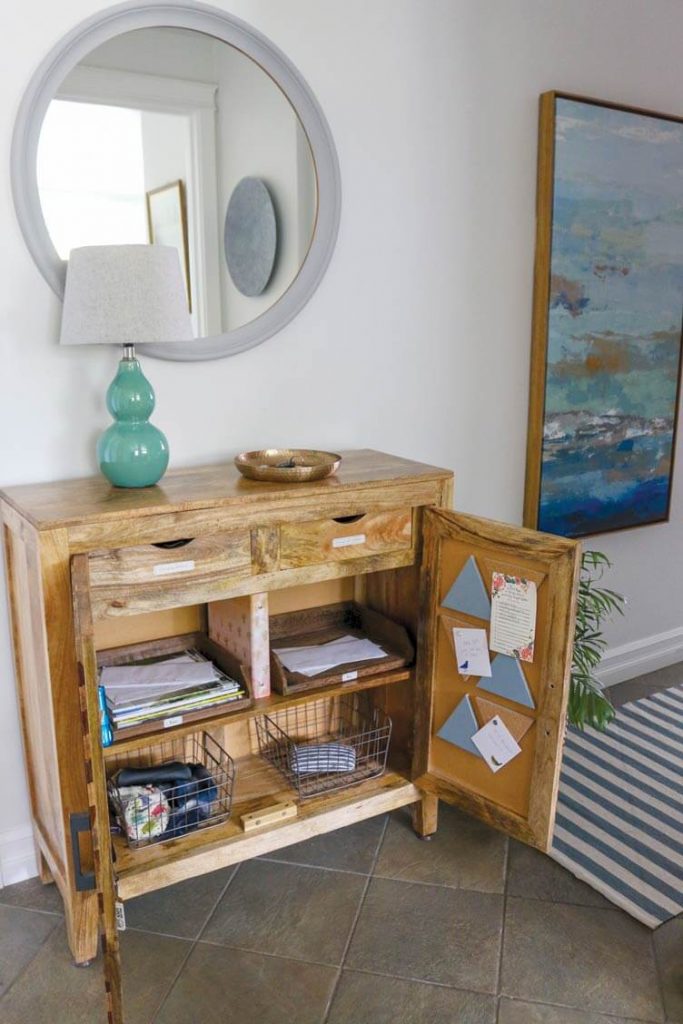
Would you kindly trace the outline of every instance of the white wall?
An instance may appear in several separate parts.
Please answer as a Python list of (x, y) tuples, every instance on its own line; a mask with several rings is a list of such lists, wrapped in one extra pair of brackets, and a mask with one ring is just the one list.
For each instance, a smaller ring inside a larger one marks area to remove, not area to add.
[[(219, 141), (218, 180), (218, 210), (226, 211), (232, 192), (240, 180), (247, 176), (261, 178), (268, 188), (275, 206), (278, 229), (277, 257), (270, 280), (260, 296), (246, 297), (236, 288), (225, 266), (221, 276), (223, 307), (223, 322), (230, 330), (243, 325), (267, 310), (289, 287), (300, 268), (300, 234), (307, 234), (306, 252), (314, 223), (315, 205), (305, 201), (300, 204), (300, 193), (309, 198), (314, 169), (309, 145), (300, 145), (300, 124), (288, 100), (257, 64), (235, 49), (223, 47), (215, 62), (219, 87), (218, 94), (217, 137)], [(302, 223), (306, 213), (308, 217), (307, 232)]]
[[(338, 145), (345, 198), (339, 242), (327, 275), (309, 305), (285, 331), (253, 351), (213, 364), (146, 363), (159, 397), (156, 420), (169, 435), (173, 465), (228, 459), (237, 450), (280, 444), (339, 447), (372, 446), (455, 468), (457, 505), (465, 510), (519, 523), (522, 509), (533, 254), (537, 96), (550, 87), (671, 112), (683, 112), (683, 81), (680, 70), (683, 6), (676, 0), (420, 0), (230, 0), (230, 10), (265, 32), (293, 59), (317, 93)], [(5, 485), (95, 472), (94, 440), (107, 421), (103, 395), (114, 368), (114, 353), (58, 350), (59, 303), (39, 276), (20, 237), (6, 176), (0, 194), (0, 350), (2, 370), (0, 479)], [(682, 628), (681, 588), (675, 571), (683, 543), (683, 448), (680, 444), (671, 523), (600, 540), (616, 561), (615, 584), (630, 595), (629, 618), (610, 633), (617, 646)], [(16, 107), (29, 76), (48, 48), (68, 29), (100, 6), (92, 0), (32, 1), (20, 8), (5, 3), (0, 18), (6, 58), (0, 64), (0, 136), (7, 158)], [(0, 774), (4, 826), (20, 838), (28, 820), (5, 610), (0, 608)]]

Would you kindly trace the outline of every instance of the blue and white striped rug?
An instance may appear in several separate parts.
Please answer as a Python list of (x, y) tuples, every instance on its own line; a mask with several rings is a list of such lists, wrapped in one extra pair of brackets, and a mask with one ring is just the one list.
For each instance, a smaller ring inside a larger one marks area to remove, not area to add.
[(605, 734), (569, 729), (564, 749), (556, 821), (551, 857), (635, 918), (653, 928), (683, 911), (683, 684), (617, 708), (617, 717)]

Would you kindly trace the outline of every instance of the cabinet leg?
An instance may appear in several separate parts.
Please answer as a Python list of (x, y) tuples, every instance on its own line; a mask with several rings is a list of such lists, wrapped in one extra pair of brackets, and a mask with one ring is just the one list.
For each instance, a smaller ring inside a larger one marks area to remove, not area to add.
[(97, 896), (94, 891), (85, 893), (73, 893), (70, 901), (65, 901), (65, 913), (68, 942), (75, 964), (84, 966), (97, 957), (99, 940), (99, 927), (97, 901)]
[(47, 862), (42, 853), (39, 850), (37, 854), (37, 859), (40, 881), (45, 885), (54, 883), (54, 878)]
[(411, 810), (413, 827), (418, 837), (427, 840), (436, 832), (438, 823), (438, 799), (434, 794), (425, 793), (420, 801), (412, 805)]

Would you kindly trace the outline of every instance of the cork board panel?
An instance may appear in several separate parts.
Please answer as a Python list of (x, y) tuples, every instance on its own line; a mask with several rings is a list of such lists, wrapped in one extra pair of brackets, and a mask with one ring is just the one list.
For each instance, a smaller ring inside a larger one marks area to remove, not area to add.
[[(534, 710), (478, 687), (479, 677), (458, 673), (452, 630), (455, 627), (484, 629), (489, 637), (489, 621), (440, 606), (436, 612), (438, 622), (433, 681), (433, 720), (429, 770), (437, 776), (454, 781), (481, 797), (524, 818), (528, 817), (531, 791), (536, 761), (537, 717), (543, 700), (544, 674), (547, 652), (550, 589), (546, 570), (532, 559), (521, 557), (513, 561), (484, 546), (473, 554), (471, 544), (445, 538), (441, 543), (437, 582), (439, 601), (450, 592), (454, 582), (472, 558), (488, 592), (494, 570), (512, 573), (534, 580), (537, 585), (536, 647), (534, 661), (521, 667), (535, 705)], [(521, 753), (497, 773), (492, 773), (483, 759), (439, 737), (438, 732), (465, 696), (469, 696), (476, 716), (476, 697), (485, 698), (489, 705), (499, 706), (501, 717), (508, 711), (525, 717), (530, 721), (519, 741)], [(498, 656), (491, 652), (492, 663)]]

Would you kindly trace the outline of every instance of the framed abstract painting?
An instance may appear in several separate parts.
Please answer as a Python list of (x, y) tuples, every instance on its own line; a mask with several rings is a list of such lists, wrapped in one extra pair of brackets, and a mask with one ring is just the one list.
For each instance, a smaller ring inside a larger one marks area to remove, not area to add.
[(541, 95), (531, 378), (524, 521), (526, 525), (573, 538), (668, 520), (681, 383), (683, 296), (683, 119), (554, 92)]

